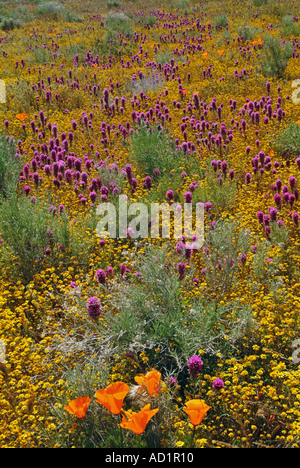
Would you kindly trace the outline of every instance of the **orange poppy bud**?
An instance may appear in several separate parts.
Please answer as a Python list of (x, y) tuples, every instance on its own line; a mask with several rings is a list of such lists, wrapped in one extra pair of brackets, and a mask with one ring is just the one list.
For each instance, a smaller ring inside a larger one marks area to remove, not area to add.
[(150, 420), (159, 410), (159, 409), (150, 410), (150, 404), (148, 404), (140, 411), (136, 413), (132, 412), (123, 411), (124, 415), (120, 426), (125, 429), (131, 430), (133, 432), (138, 435), (142, 434), (145, 430), (147, 425)]
[(113, 415), (118, 415), (121, 413), (121, 409), (125, 398), (129, 391), (129, 387), (126, 383), (120, 382), (115, 382), (108, 386), (105, 390), (101, 389), (96, 392), (95, 395), (96, 401), (101, 404), (110, 411)]
[(160, 390), (161, 384), (161, 373), (156, 370), (154, 370), (149, 372), (144, 376), (137, 376), (135, 377), (135, 381), (140, 385), (147, 391), (150, 396), (154, 396), (153, 395), (157, 396)]
[(69, 402), (68, 406), (63, 407), (71, 414), (74, 415), (79, 418), (82, 419), (85, 417), (87, 410), (91, 401), (92, 400), (88, 397), (79, 397)]
[(204, 400), (195, 399), (187, 402), (186, 407), (182, 410), (187, 413), (189, 417), (191, 422), (194, 426), (198, 426), (201, 422), (206, 414), (210, 408), (209, 406), (205, 404)]

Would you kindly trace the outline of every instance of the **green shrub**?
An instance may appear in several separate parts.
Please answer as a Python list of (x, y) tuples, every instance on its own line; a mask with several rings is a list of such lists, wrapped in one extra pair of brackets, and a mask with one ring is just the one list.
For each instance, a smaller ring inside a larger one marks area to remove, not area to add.
[(156, 19), (154, 15), (148, 15), (146, 18), (145, 22), (151, 26), (153, 26), (155, 23)]
[(278, 151), (282, 152), (286, 152), (292, 156), (296, 156), (300, 155), (300, 126), (294, 122), (292, 122), (284, 128), (281, 131), (276, 137), (273, 142), (274, 146), (276, 147)]
[(216, 20), (216, 24), (218, 28), (225, 28), (229, 23), (229, 18), (227, 16), (223, 15), (219, 16)]
[(176, 149), (173, 139), (161, 128), (155, 127), (149, 128), (143, 120), (140, 125), (132, 135), (130, 141), (129, 150), (131, 159), (135, 162), (139, 170), (147, 175), (152, 175), (154, 169), (159, 169), (162, 174), (168, 175), (172, 170), (176, 175), (176, 172), (182, 169), (180, 173), (184, 170), (190, 172), (194, 169), (193, 158), (180, 149)]
[(219, 300), (231, 291), (237, 278), (238, 271), (242, 268), (243, 260), (250, 250), (250, 235), (248, 231), (240, 230), (236, 222), (218, 221), (214, 227), (207, 232), (203, 257), (205, 264), (205, 276), (207, 284), (207, 289), (209, 294)]
[[(253, 338), (255, 329), (252, 311), (249, 306), (241, 306), (238, 301), (230, 304), (219, 306), (211, 299), (196, 298), (189, 300), (183, 298), (182, 289), (188, 290), (190, 282), (193, 281), (194, 273), (191, 268), (183, 280), (179, 279), (177, 267), (179, 261), (184, 261), (179, 254), (172, 253), (165, 247), (156, 249), (150, 248), (136, 258), (135, 266), (140, 275), (139, 280), (129, 282), (118, 276), (110, 283), (109, 292), (102, 304), (102, 310), (106, 320), (97, 322), (90, 322), (86, 309), (86, 301), (79, 293), (75, 299), (75, 307), (66, 300), (64, 306), (64, 321), (72, 320), (73, 335), (68, 334), (68, 327), (60, 327), (52, 346), (54, 353), (68, 354), (78, 361), (79, 366), (85, 362), (95, 362), (101, 358), (108, 365), (113, 362), (113, 356), (133, 355), (137, 356), (144, 351), (149, 359), (148, 365), (161, 369), (167, 374), (174, 372), (179, 374), (183, 371), (190, 356), (198, 353), (199, 349), (214, 355), (222, 350), (228, 357), (232, 353), (237, 353), (237, 344), (247, 335)], [(95, 287), (90, 289), (90, 294), (96, 297), (103, 296), (101, 287)], [(95, 336), (100, 338), (95, 343)], [(74, 314), (75, 309), (79, 312)]]
[(66, 21), (70, 23), (75, 23), (84, 21), (83, 20), (83, 19), (75, 13), (67, 9), (66, 11), (65, 9), (63, 16), (65, 20)]
[(107, 8), (116, 8), (120, 7), (120, 2), (116, 0), (110, 0), (112, 1), (108, 1), (107, 4)]
[(0, 197), (8, 197), (14, 193), (16, 189), (20, 173), (21, 167), (20, 159), (16, 156), (15, 151), (15, 144), (14, 140), (7, 137), (3, 133), (0, 137)]
[(155, 58), (156, 63), (160, 63), (163, 65), (165, 65), (167, 63), (169, 63), (172, 57), (171, 51), (167, 49), (167, 50), (162, 51), (157, 54)]
[(35, 196), (32, 200), (30, 196), (19, 196), (15, 193), (0, 205), (0, 230), (3, 241), (2, 250), (2, 262), (13, 256), (15, 262), (14, 266), (16, 271), (19, 271), (25, 280), (31, 280), (35, 272), (39, 271), (46, 259), (49, 264), (58, 266), (61, 261), (65, 265), (69, 263), (76, 264), (84, 267), (88, 267), (89, 256), (94, 246), (95, 239), (94, 234), (97, 222), (95, 211), (91, 210), (85, 217), (78, 217), (75, 224), (69, 217), (65, 210), (57, 211), (50, 203), (50, 199), (39, 199)]
[(105, 26), (107, 30), (110, 34), (110, 36), (116, 36), (120, 34), (124, 36), (128, 33), (131, 34), (131, 22), (129, 18), (125, 13), (121, 12), (110, 12), (107, 16), (105, 22)]
[(266, 5), (268, 4), (268, 0), (253, 0), (253, 5), (257, 7), (264, 6), (262, 5)]
[(224, 175), (219, 172), (215, 172), (210, 169), (207, 173), (204, 182), (195, 190), (193, 198), (196, 202), (201, 202), (205, 203), (208, 202), (212, 203), (213, 207), (215, 213), (221, 214), (224, 210), (229, 210), (235, 199), (237, 189), (236, 182), (228, 177), (224, 178)]
[(44, 16), (50, 15), (56, 17), (64, 12), (64, 7), (59, 2), (53, 1), (47, 1), (39, 4), (38, 9), (37, 7), (36, 13), (40, 15), (46, 15)]
[(270, 35), (265, 37), (264, 42), (263, 55), (263, 59), (261, 63), (261, 69), (264, 76), (274, 76), (278, 78), (282, 78), (283, 76), (289, 60), (292, 56), (293, 50), (293, 46), (290, 42), (286, 42), (282, 43), (279, 38)]
[(283, 17), (281, 23), (281, 29), (283, 36), (299, 36), (300, 32), (300, 27), (297, 23), (296, 24), (292, 15), (288, 14)]
[(0, 26), (3, 31), (9, 31), (20, 27), (20, 23), (19, 21), (15, 19), (10, 17), (8, 18), (4, 17), (0, 17)]
[(242, 36), (244, 41), (251, 41), (257, 33), (258, 28), (252, 27), (251, 27), (245, 23), (237, 28), (237, 32), (239, 36)]
[(48, 230), (53, 227), (53, 215), (51, 214), (47, 205), (37, 202), (34, 205), (29, 197), (18, 197), (14, 195), (7, 201), (3, 202), (0, 208), (0, 230), (4, 243), (4, 247), (14, 255), (19, 263), (20, 270), (25, 278), (31, 278), (34, 270), (34, 265), (40, 262), (45, 258), (45, 251), (49, 243), (49, 234)]

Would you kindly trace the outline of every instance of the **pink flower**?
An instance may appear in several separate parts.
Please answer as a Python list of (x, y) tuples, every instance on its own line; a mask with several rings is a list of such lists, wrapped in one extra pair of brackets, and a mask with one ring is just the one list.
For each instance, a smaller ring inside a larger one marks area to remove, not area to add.
[(195, 355), (191, 357), (190, 357), (188, 361), (188, 366), (189, 372), (192, 377), (194, 377), (200, 374), (202, 370), (203, 362), (200, 356)]
[(104, 270), (100, 269), (98, 270), (97, 271), (95, 277), (97, 281), (101, 284), (105, 284), (106, 280), (106, 274)]
[(88, 299), (87, 307), (88, 313), (91, 319), (94, 320), (98, 318), (101, 314), (100, 308), (101, 310), (101, 305), (99, 299), (95, 297), (92, 297)]

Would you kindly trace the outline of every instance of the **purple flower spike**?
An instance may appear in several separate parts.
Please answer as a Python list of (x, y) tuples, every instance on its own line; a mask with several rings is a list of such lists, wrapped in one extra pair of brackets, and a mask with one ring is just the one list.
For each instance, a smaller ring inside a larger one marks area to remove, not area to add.
[(203, 364), (201, 357), (195, 355), (189, 358), (188, 365), (189, 372), (191, 376), (191, 377), (195, 377), (199, 375), (201, 373)]

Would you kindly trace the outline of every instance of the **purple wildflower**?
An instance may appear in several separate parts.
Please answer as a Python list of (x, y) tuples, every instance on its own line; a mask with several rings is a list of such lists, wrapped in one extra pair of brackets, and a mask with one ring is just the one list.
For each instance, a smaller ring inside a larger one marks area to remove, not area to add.
[(188, 367), (191, 377), (195, 377), (201, 373), (203, 364), (202, 358), (196, 355), (195, 355), (191, 357), (190, 357), (188, 361)]
[(225, 387), (225, 384), (223, 380), (219, 378), (218, 378), (213, 381), (212, 386), (213, 390), (219, 390)]
[(101, 314), (101, 310), (100, 312), (101, 306), (99, 299), (95, 297), (92, 297), (88, 299), (87, 308), (88, 313), (91, 319), (93, 320), (98, 319)]

